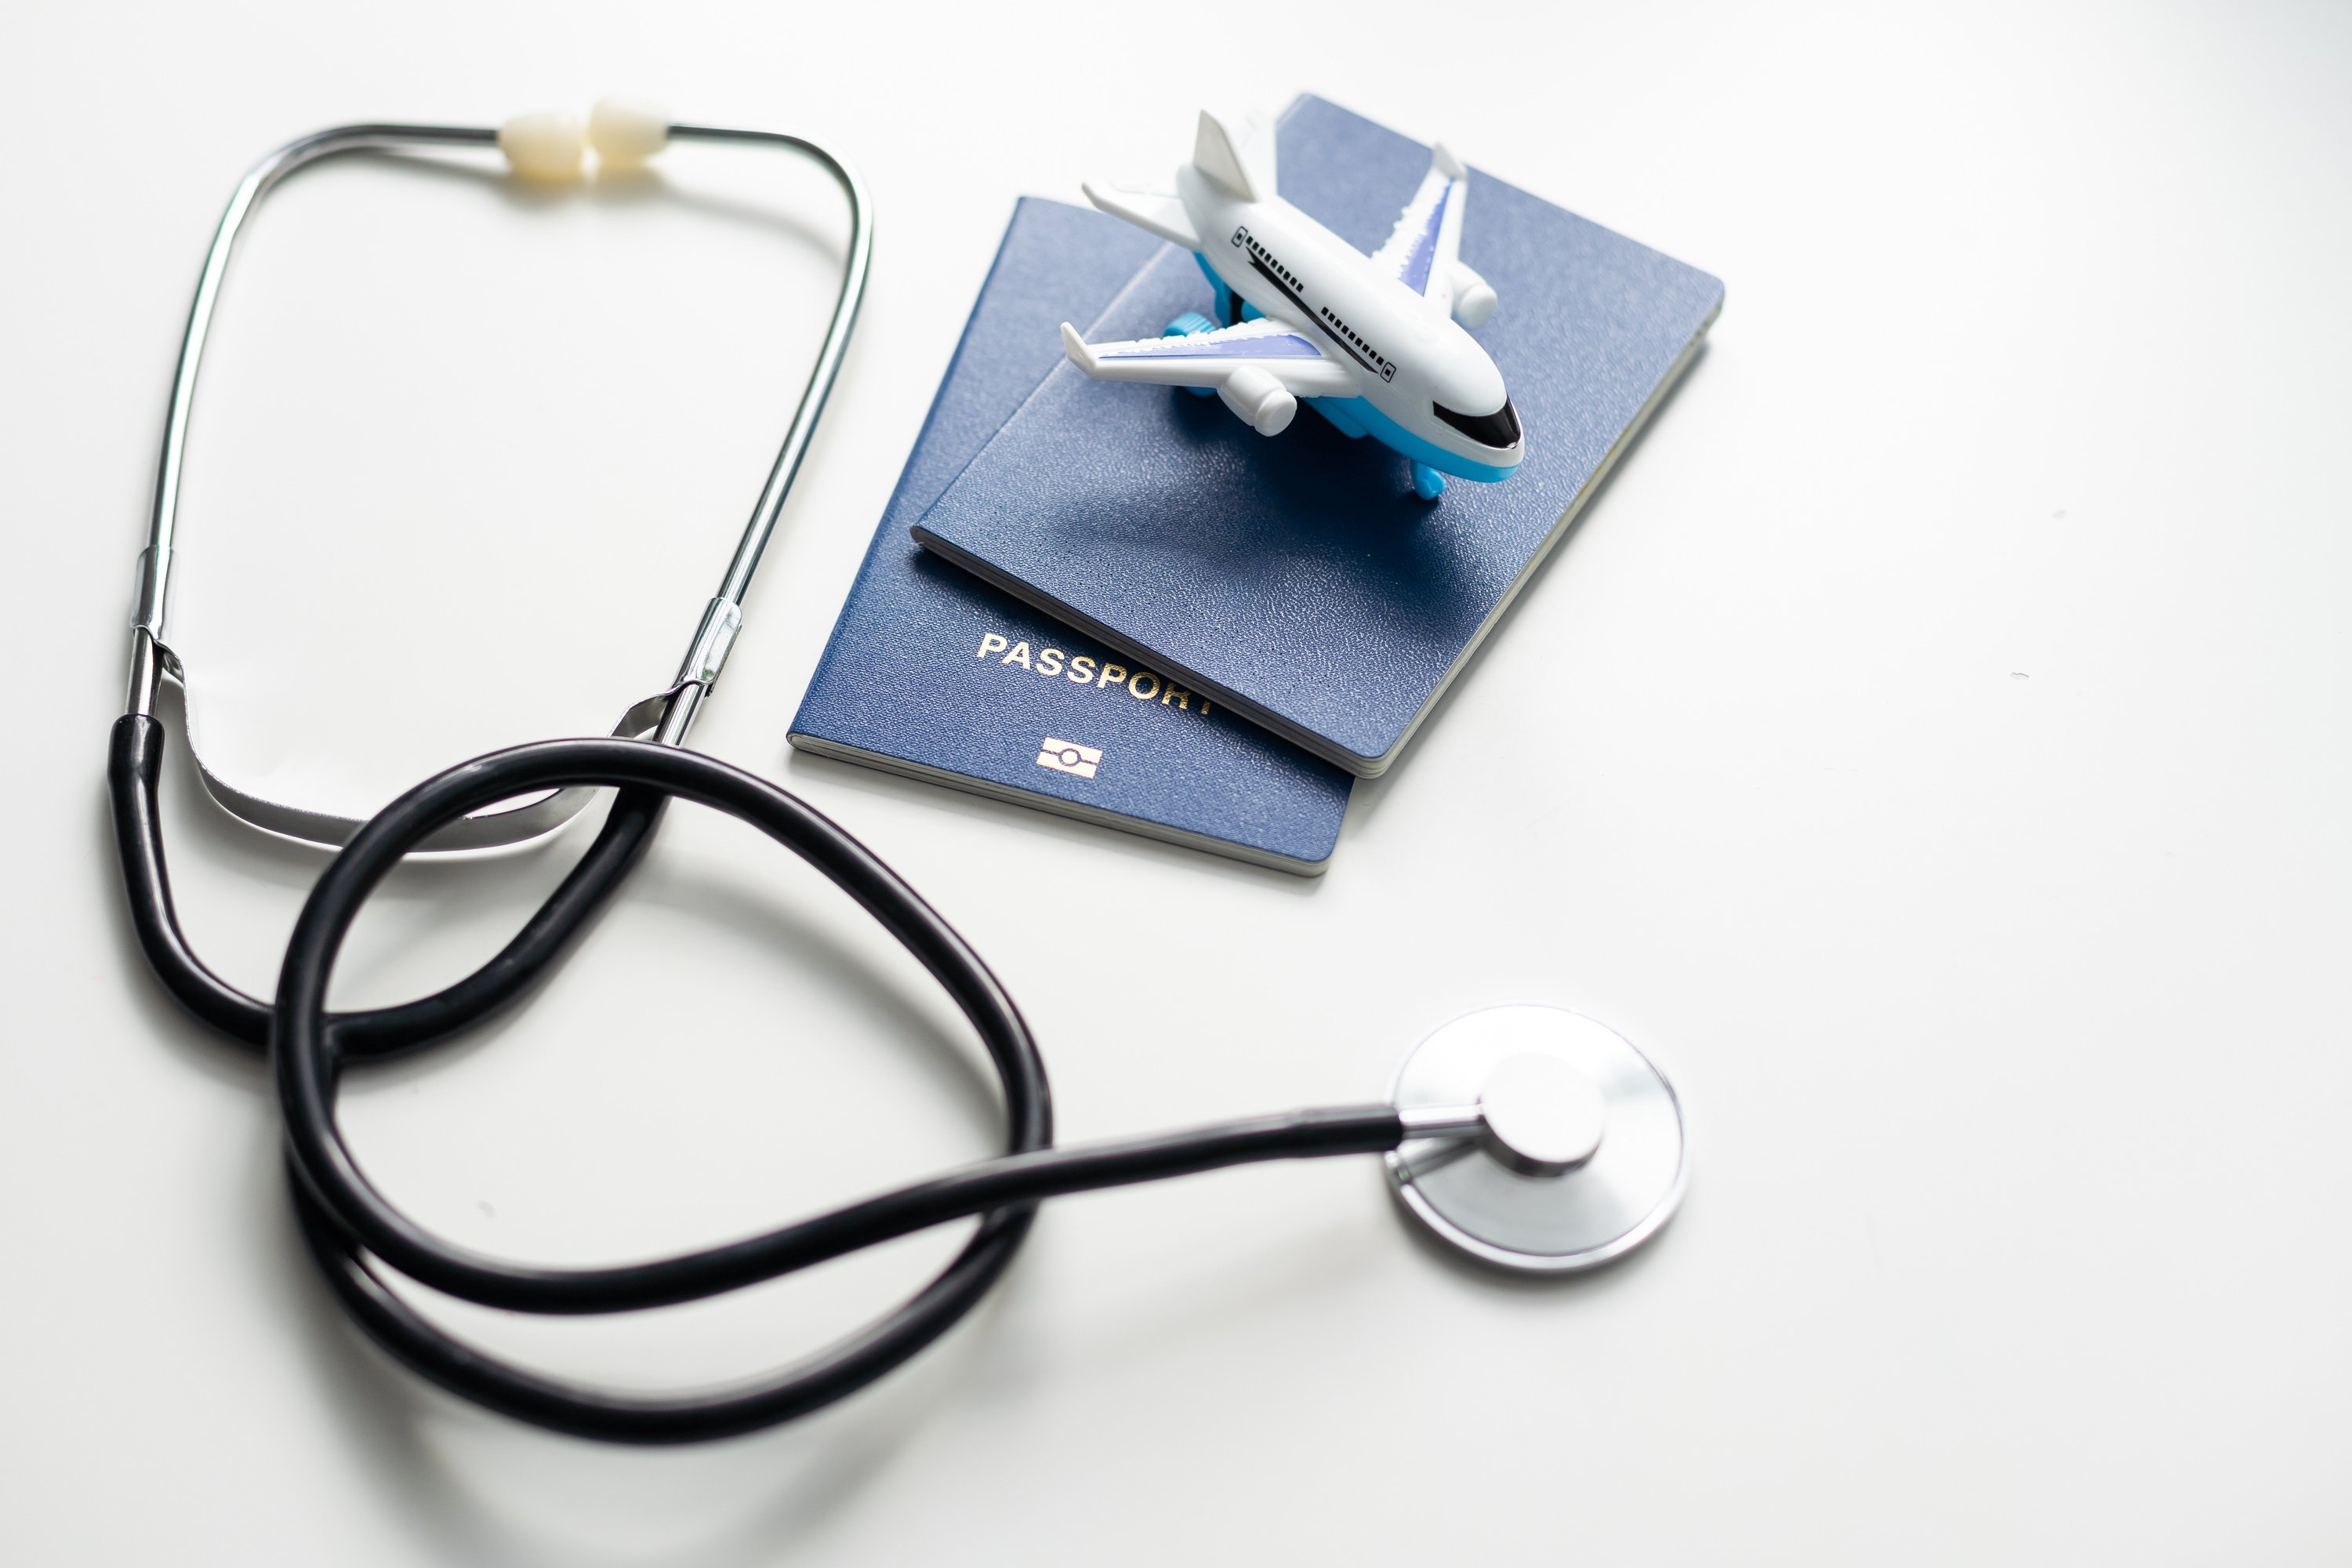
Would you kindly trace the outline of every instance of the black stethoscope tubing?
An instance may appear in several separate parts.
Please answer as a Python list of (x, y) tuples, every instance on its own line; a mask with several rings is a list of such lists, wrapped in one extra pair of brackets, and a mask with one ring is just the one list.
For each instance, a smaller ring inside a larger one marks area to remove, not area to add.
[[(274, 1004), (264, 1010), (301, 1234), (341, 1302), (385, 1351), (441, 1387), (520, 1420), (584, 1437), (655, 1445), (737, 1435), (806, 1414), (867, 1384), (920, 1351), (976, 1305), (1013, 1259), (1042, 1198), (1266, 1160), (1386, 1152), (1407, 1136), (1400, 1112), (1387, 1105), (1305, 1110), (1110, 1144), (1055, 1149), (1045, 1068), (1018, 1009), (985, 964), (942, 918), (855, 838), (795, 796), (752, 774), (695, 752), (626, 739), (540, 742), (463, 763), (404, 794), (362, 828), (315, 884), (290, 937)], [(335, 1124), (335, 1094), (345, 1064), (423, 1048), (512, 1003), (547, 971), (631, 868), (673, 795), (732, 815), (803, 857), (872, 914), (944, 985), (981, 1036), (1005, 1096), (1006, 1153), (740, 1241), (643, 1263), (585, 1270), (515, 1266), (445, 1242), (402, 1214), (369, 1183)], [(633, 1395), (547, 1376), (488, 1356), (431, 1322), (389, 1287), (386, 1270), (482, 1306), (569, 1316), (642, 1310), (725, 1293), (932, 1226), (976, 1215), (982, 1225), (941, 1274), (889, 1314), (811, 1359), (755, 1384), (681, 1395)], [(587, 785), (616, 787), (614, 817), (547, 903), (485, 969), (422, 1001), (368, 1012), (328, 1014), (324, 996), (341, 945), (367, 897), (396, 863), (437, 829), (473, 810), (537, 790)], [(159, 731), (151, 718), (118, 720), (110, 770), (127, 880), (141, 941), (175, 994), (243, 1038), (257, 1005), (209, 974), (189, 950), (172, 910), (154, 812)]]

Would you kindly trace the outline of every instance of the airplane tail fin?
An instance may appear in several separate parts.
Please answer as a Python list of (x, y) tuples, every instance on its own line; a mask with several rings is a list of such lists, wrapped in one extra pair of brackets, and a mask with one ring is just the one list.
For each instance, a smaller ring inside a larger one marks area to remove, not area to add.
[(1252, 202), (1272, 198), (1277, 189), (1273, 127), (1203, 109), (1199, 120), (1192, 164), (1234, 196)]
[[(1245, 202), (1270, 199), (1276, 192), (1274, 130), (1269, 124), (1204, 110), (1199, 118), (1192, 163), (1207, 180)], [(1204, 246), (1181, 200), (1173, 195), (1090, 182), (1083, 189), (1093, 205), (1185, 248), (1200, 252)]]

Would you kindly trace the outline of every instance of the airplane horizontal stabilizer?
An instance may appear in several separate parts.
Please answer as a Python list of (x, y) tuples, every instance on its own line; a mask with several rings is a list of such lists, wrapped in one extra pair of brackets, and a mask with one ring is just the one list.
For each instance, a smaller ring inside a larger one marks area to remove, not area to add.
[(1132, 191), (1089, 182), (1083, 185), (1084, 194), (1096, 207), (1171, 242), (1197, 252), (1203, 246), (1181, 204), (1174, 195)]

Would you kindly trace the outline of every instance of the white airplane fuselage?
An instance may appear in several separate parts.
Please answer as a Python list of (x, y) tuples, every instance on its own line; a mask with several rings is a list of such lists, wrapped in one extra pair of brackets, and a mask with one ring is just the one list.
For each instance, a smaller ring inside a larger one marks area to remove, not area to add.
[(1177, 171), (1178, 197), (1202, 242), (1201, 262), (1217, 281), (1265, 316), (1302, 328), (1328, 346), (1330, 358), (1353, 374), (1359, 390), (1355, 397), (1318, 396), (1306, 400), (1343, 433), (1369, 437), (1444, 473), (1483, 482), (1507, 479), (1524, 458), (1525, 443), (1501, 374), (1483, 347), (1439, 305), (1390, 275), (1320, 223), (1278, 195), (1257, 200), (1239, 199), (1195, 166)]

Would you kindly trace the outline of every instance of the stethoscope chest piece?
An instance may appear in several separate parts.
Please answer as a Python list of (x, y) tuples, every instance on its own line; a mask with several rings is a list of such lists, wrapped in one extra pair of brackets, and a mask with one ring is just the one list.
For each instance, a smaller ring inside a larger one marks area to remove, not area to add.
[(1626, 1039), (1589, 1017), (1545, 1005), (1509, 1005), (1473, 1013), (1442, 1026), (1415, 1047), (1399, 1069), (1389, 1099), (1412, 1126), (1421, 1114), (1477, 1104), (1483, 1110), (1485, 1136), (1411, 1138), (1385, 1157), (1390, 1177), (1402, 1204), (1444, 1239), (1487, 1262), (1528, 1271), (1567, 1272), (1605, 1264), (1641, 1245), (1670, 1218), (1685, 1189), (1687, 1169), (1683, 1113), (1672, 1086), (1659, 1069)]

